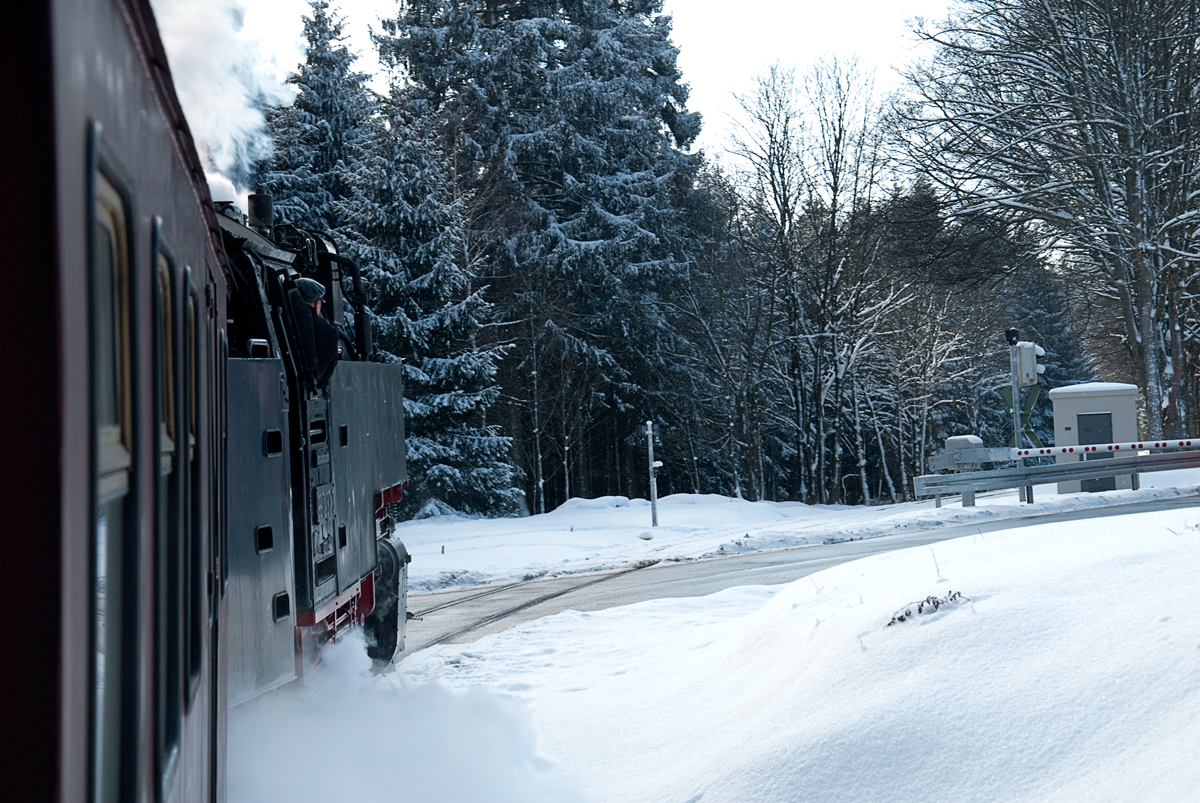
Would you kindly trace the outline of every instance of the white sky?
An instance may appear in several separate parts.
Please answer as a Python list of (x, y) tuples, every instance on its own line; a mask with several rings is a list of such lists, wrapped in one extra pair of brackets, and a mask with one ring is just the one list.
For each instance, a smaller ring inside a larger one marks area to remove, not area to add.
[[(803, 72), (816, 58), (826, 55), (858, 56), (865, 70), (874, 69), (877, 94), (897, 84), (893, 70), (910, 60), (914, 44), (907, 21), (918, 16), (938, 18), (944, 15), (949, 0), (843, 0), (832, 2), (797, 2), (793, 0), (744, 0), (734, 5), (725, 0), (665, 0), (665, 11), (674, 17), (674, 40), (680, 48), (680, 66), (692, 91), (690, 107), (703, 113), (706, 125), (699, 144), (711, 152), (721, 151), (729, 126), (729, 117), (737, 108), (731, 93), (749, 91), (755, 76), (775, 61)], [(267, 53), (285, 73), (291, 71), (303, 55), (301, 16), (309, 9), (305, 0), (245, 0), (247, 7), (244, 35), (261, 39)], [(396, 0), (333, 0), (347, 21), (352, 49), (364, 56), (359, 68), (368, 73), (377, 70), (367, 26), (378, 27), (378, 18), (395, 14)]]

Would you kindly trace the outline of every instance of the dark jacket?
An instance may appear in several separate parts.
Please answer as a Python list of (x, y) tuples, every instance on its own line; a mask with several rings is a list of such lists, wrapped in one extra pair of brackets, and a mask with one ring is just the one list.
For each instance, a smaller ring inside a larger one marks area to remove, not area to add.
[(317, 360), (316, 374), (318, 387), (325, 387), (338, 361), (339, 334), (334, 326), (313, 310), (313, 326)]

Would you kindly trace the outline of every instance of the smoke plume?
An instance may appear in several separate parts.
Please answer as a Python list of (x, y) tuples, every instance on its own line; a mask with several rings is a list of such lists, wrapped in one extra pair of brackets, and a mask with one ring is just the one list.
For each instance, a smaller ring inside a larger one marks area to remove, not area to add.
[(170, 66), (176, 90), (201, 157), (206, 161), (206, 173), (214, 200), (243, 198), (255, 163), (270, 154), (273, 145), (264, 118), (264, 106), (287, 104), (293, 96), (276, 65), (265, 56), (259, 42), (244, 32), (245, 5), (239, 0), (151, 0)]

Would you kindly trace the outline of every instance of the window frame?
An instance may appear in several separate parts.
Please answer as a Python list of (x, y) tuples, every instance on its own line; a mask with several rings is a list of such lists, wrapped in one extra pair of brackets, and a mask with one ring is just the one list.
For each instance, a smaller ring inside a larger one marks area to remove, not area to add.
[[(138, 786), (140, 769), (139, 724), (141, 715), (139, 650), (140, 502), (138, 490), (143, 468), (136, 458), (141, 441), (141, 418), (136, 391), (140, 385), (138, 359), (139, 335), (137, 323), (140, 295), (134, 185), (129, 171), (103, 133), (102, 124), (93, 120), (88, 123), (84, 219), (86, 223), (87, 325), (89, 340), (88, 414), (90, 478), (88, 496), (91, 523), (87, 537), (89, 574), (88, 631), (88, 799), (94, 803), (131, 800)], [(100, 421), (102, 324), (101, 307), (110, 299), (115, 307), (117, 424)], [(114, 292), (110, 296), (101, 285), (98, 230), (102, 224), (112, 236), (115, 255), (113, 268)], [(100, 539), (101, 510), (111, 508), (119, 513), (116, 533), (105, 530), (103, 550)], [(104, 635), (100, 631), (100, 600), (104, 606)], [(97, 656), (104, 647), (103, 667)], [(107, 582), (115, 572), (115, 584)]]
[(183, 271), (180, 349), (182, 359), (178, 365), (183, 377), (180, 427), (181, 457), (186, 467), (184, 472), (185, 486), (181, 492), (186, 498), (186, 512), (183, 524), (183, 666), (186, 691), (185, 710), (190, 713), (202, 681), (205, 640), (205, 587), (207, 551), (204, 547), (204, 469), (207, 449), (202, 448), (204, 421), (202, 375), (205, 351), (202, 347), (204, 304), (195, 282), (193, 268), (188, 264)]
[(156, 518), (155, 539), (155, 636), (154, 654), (155, 760), (162, 798), (166, 800), (178, 763), (182, 739), (184, 696), (182, 637), (180, 490), (181, 464), (177, 434), (180, 430), (179, 277), (177, 251), (161, 217), (155, 216), (152, 221), (151, 265), (155, 269), (153, 287), (155, 340), (154, 347), (155, 391)]

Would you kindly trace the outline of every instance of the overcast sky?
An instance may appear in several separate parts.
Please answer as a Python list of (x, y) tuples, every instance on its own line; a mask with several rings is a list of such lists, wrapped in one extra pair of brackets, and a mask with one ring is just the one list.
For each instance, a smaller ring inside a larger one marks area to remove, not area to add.
[[(665, 11), (674, 17), (674, 41), (680, 48), (680, 66), (692, 92), (689, 106), (705, 115), (705, 129), (699, 144), (711, 152), (722, 150), (729, 126), (729, 116), (737, 109), (731, 93), (749, 91), (756, 76), (775, 60), (801, 71), (822, 55), (857, 56), (863, 67), (874, 71), (877, 93), (895, 87), (894, 69), (912, 59), (914, 42), (907, 22), (914, 17), (942, 18), (949, 0), (742, 0), (665, 0)], [(306, 0), (244, 0), (248, 8), (243, 35), (259, 38), (281, 70), (291, 71), (303, 55), (301, 16), (309, 9)], [(396, 0), (334, 0), (334, 5), (346, 18), (351, 48), (364, 56), (359, 69), (375, 73), (377, 66), (367, 31), (369, 25), (378, 28), (378, 18), (395, 14)]]

